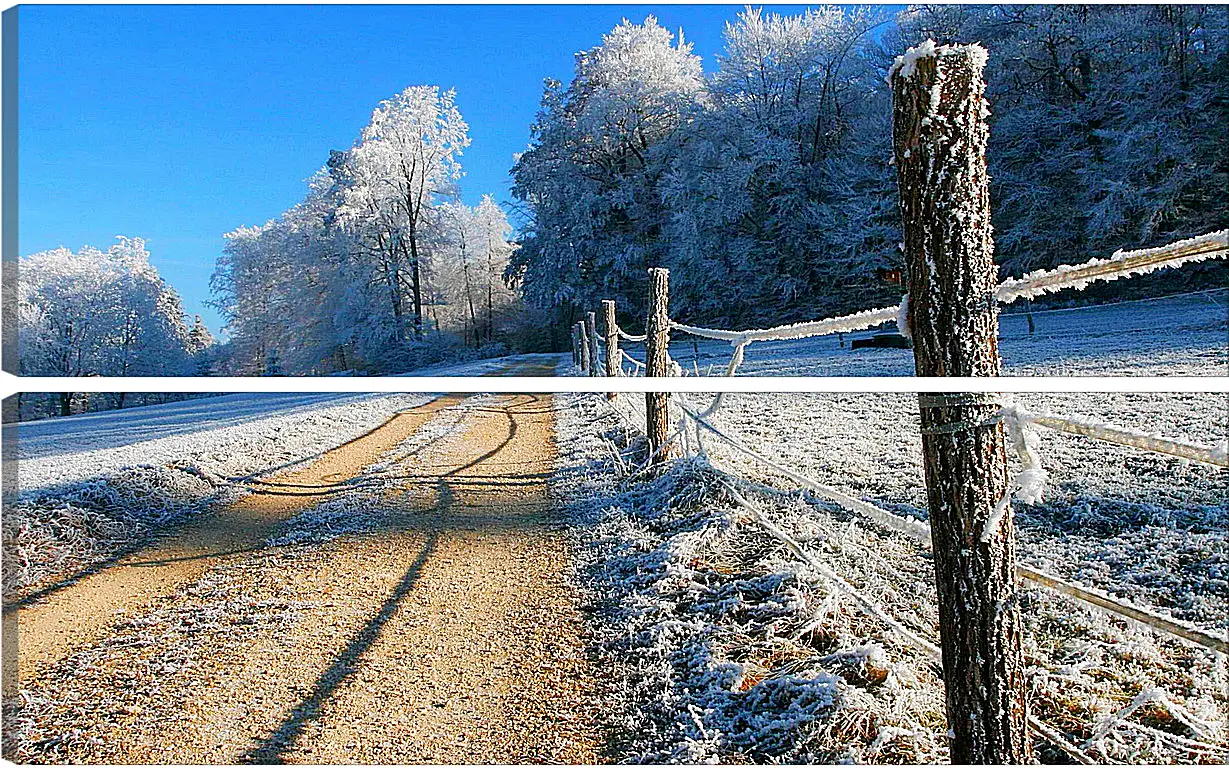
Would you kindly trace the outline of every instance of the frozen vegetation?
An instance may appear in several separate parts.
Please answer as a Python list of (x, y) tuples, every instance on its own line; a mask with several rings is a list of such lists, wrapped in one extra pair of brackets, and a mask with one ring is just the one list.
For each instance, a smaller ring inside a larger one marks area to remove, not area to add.
[[(615, 671), (620, 703), (611, 714), (626, 739), (619, 756), (634, 761), (942, 762), (946, 754), (942, 683), (925, 646), (939, 640), (933, 570), (928, 550), (914, 537), (797, 490), (796, 482), (710, 439), (707, 458), (682, 459), (660, 476), (635, 469), (645, 450), (637, 428), (638, 396), (623, 396), (614, 408), (595, 396), (577, 395), (560, 415), (559, 493), (571, 502), (582, 538), (582, 576), (598, 615), (600, 647)], [(1037, 440), (1036, 453), (1049, 478), (1042, 502), (1016, 505), (1021, 562), (1223, 636), (1229, 617), (1223, 596), (1229, 585), (1229, 473), (1219, 468), (1046, 430)], [(1031, 712), (1094, 760), (1105, 762), (1223, 762), (1229, 755), (1225, 660), (1208, 651), (1029, 586), (1022, 593)], [(719, 427), (779, 463), (851, 497), (920, 521), (926, 518), (915, 396), (853, 394), (729, 395), (716, 419)], [(1156, 394), (1017, 395), (1027, 410), (1082, 416), (1207, 445), (1224, 440), (1228, 415), (1224, 396)], [(771, 524), (806, 549), (813, 562), (804, 562), (733, 499), (723, 481), (754, 502)], [(1071, 757), (1043, 739), (1037, 745), (1045, 761), (1071, 762)]]

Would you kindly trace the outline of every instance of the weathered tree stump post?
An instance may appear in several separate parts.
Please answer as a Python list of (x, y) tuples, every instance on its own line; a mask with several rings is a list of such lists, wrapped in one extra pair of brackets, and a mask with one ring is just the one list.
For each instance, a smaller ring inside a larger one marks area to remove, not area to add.
[(586, 321), (588, 337), (589, 353), (589, 375), (593, 377), (598, 377), (602, 375), (602, 368), (600, 364), (600, 357), (598, 339), (598, 333), (596, 325), (596, 312), (588, 312), (586, 316)]
[[(602, 300), (604, 319), (604, 325), (606, 349), (605, 369), (606, 377), (618, 377), (621, 363), (615, 300)], [(607, 392), (607, 399), (612, 401), (616, 399), (616, 392)]]
[[(922, 439), (935, 563), (951, 756), (953, 764), (1019, 764), (1031, 762), (1019, 612), (1015, 600), (1014, 528), (1010, 505), (1004, 433), (993, 394), (919, 394)], [(986, 165), (987, 117), (983, 75), (987, 52), (978, 45), (934, 47), (929, 41), (898, 58), (890, 73), (894, 99), (894, 142), (908, 279), (908, 319), (918, 376), (998, 376), (1001, 363), (997, 348), (996, 282)]]
[[(668, 307), (669, 293), (669, 270), (662, 268), (650, 268), (649, 273), (649, 297), (646, 321), (646, 377), (664, 377), (669, 375), (669, 358), (668, 351), (670, 331)], [(669, 395), (664, 392), (646, 392), (646, 424), (651, 460), (655, 463), (663, 462), (671, 458), (672, 451), (668, 445)]]
[(588, 369), (589, 353), (587, 336), (583, 320), (577, 322), (576, 328), (579, 340), (580, 362), (580, 368), (583, 375), (588, 375)]

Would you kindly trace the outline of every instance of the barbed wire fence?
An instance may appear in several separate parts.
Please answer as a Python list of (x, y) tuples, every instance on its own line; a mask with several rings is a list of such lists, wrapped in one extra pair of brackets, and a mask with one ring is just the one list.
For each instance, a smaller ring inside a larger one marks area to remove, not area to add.
[[(1229, 469), (1229, 439), (1213, 446), (1157, 435), (1080, 416), (1031, 412), (1001, 394), (919, 394), (931, 522), (908, 518), (849, 495), (765, 456), (714, 423), (727, 399), (719, 392), (703, 410), (682, 394), (647, 392), (640, 408), (636, 398), (610, 392), (606, 399), (648, 437), (648, 467), (682, 455), (704, 461), (738, 505), (768, 532), (879, 620), (939, 663), (964, 663), (964, 656), (1014, 657), (1019, 668), (1019, 643), (1012, 636), (990, 636), (948, 602), (940, 558), (951, 558), (948, 577), (984, 576), (975, 600), (995, 611), (1013, 596), (1016, 582), (1027, 582), (1091, 608), (1216, 654), (1229, 655), (1225, 636), (1014, 562), (1012, 501), (1033, 503), (1040, 499), (1048, 476), (1036, 447), (1036, 431), (1051, 430)], [(573, 360), (582, 375), (611, 377), (688, 375), (669, 355), (671, 332), (729, 343), (732, 349), (723, 375), (736, 376), (750, 345), (855, 332), (891, 323), (913, 341), (917, 375), (994, 376), (1002, 369), (996, 341), (998, 305), (1229, 256), (1229, 229), (1164, 245), (1128, 251), (995, 282), (989, 231), (989, 206), (985, 171), (984, 50), (977, 46), (922, 46), (898, 58), (889, 77), (894, 87), (894, 131), (910, 288), (899, 304), (810, 322), (743, 330), (700, 327), (669, 319), (668, 270), (652, 268), (644, 334), (633, 334), (617, 325), (615, 301), (602, 301), (603, 333), (598, 333), (596, 312), (587, 312), (573, 329)], [(721, 462), (711, 440), (753, 459), (802, 488), (878, 524), (913, 537), (934, 553), (940, 584), (940, 646), (916, 634), (825, 565), (734, 487), (750, 483)], [(971, 720), (979, 727), (964, 731), (956, 724), (950, 737), (954, 762), (1025, 762), (1031, 753), (1024, 724), (1081, 764), (1093, 761), (1056, 728), (1028, 715), (1021, 679), (999, 679), (998, 701), (978, 701), (948, 689), (948, 722)], [(1005, 460), (1008, 442), (1022, 468), (1009, 477)], [(623, 343), (644, 345), (644, 363), (623, 350)], [(934, 510), (968, 507), (971, 499), (973, 511), (945, 518)], [(1000, 715), (1000, 723), (977, 721), (985, 713)], [(1209, 755), (1219, 748), (1200, 743)]]

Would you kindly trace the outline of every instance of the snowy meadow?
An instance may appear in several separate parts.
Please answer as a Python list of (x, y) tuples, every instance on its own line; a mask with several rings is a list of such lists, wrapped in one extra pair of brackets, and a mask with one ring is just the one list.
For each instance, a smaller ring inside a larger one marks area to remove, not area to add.
[[(947, 759), (942, 679), (926, 646), (938, 641), (937, 602), (930, 551), (904, 530), (876, 523), (802, 490), (788, 477), (715, 441), (705, 443), (707, 454), (653, 473), (633, 469), (644, 448), (635, 396), (622, 396), (613, 407), (596, 396), (577, 396), (561, 416), (559, 489), (581, 523), (582, 574), (599, 618), (598, 641), (616, 672), (621, 704), (613, 716), (628, 736), (621, 755), (634, 761), (942, 762)], [(1229, 475), (1223, 469), (1048, 432), (1036, 450), (1050, 476), (1041, 502), (1016, 505), (1019, 561), (1133, 604), (1222, 634), (1229, 621), (1222, 595), (1229, 584)], [(1078, 753), (1100, 762), (1223, 762), (1228, 753), (1225, 657), (1026, 584), (1022, 595), (1031, 713), (1076, 751), (1064, 752), (1048, 738), (1037, 745), (1043, 761), (1071, 762)], [(916, 398), (910, 394), (729, 395), (717, 423), (779, 464), (905, 519), (927, 520)], [(1204, 395), (1018, 395), (1021, 406), (1105, 419), (1207, 444), (1224, 440), (1229, 416), (1224, 397)], [(732, 494), (751, 500), (768, 523), (812, 554), (808, 562), (774, 536)]]

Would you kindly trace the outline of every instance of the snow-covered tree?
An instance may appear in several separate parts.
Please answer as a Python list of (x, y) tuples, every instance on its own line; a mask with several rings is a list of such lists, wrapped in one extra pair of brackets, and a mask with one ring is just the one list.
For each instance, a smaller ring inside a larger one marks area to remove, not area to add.
[(452, 92), (420, 85), (381, 103), (351, 149), (332, 152), (326, 166), (312, 178), (306, 199), (263, 226), (239, 228), (229, 234), (212, 283), (230, 335), (223, 367), (240, 374), (323, 373), (336, 371), (400, 372), (458, 351), (463, 342), (475, 347), (496, 340), (498, 320), (518, 298), (502, 281), (512, 249), (507, 216), (489, 196), (473, 210), (458, 202), (456, 183), (461, 174), (458, 157), (469, 140)]
[(479, 205), (472, 208), (458, 202), (441, 207), (442, 257), (438, 259), (436, 272), (445, 321), (450, 329), (459, 329), (467, 344), (477, 347), (495, 340), (498, 321), (516, 300), (516, 294), (504, 283), (503, 275), (514, 247), (509, 240), (512, 230), (505, 213), (490, 195), (484, 195)]
[(810, 317), (871, 299), (875, 290), (874, 268), (887, 264), (896, 240), (883, 234), (878, 220), (893, 210), (887, 195), (889, 147), (888, 101), (879, 84), (881, 78), (866, 53), (867, 34), (879, 17), (868, 10), (824, 7), (790, 17), (747, 9), (725, 28), (725, 45), (703, 114), (685, 130), (684, 146), (665, 186), (672, 219), (673, 266), (687, 279), (680, 284), (678, 310), (693, 316), (745, 323), (796, 316)]
[(576, 55), (575, 77), (566, 89), (558, 82), (547, 82), (530, 149), (518, 157), (514, 170), (514, 195), (524, 204), (530, 220), (509, 274), (522, 284), (527, 297), (541, 306), (590, 306), (599, 298), (619, 297), (625, 305), (639, 306), (647, 267), (665, 264), (669, 248), (662, 235), (668, 215), (661, 205), (660, 185), (675, 148), (670, 142), (677, 128), (692, 116), (704, 94), (700, 59), (691, 53), (691, 46), (662, 27), (650, 16), (641, 26), (625, 21), (604, 37), (601, 45)]
[(18, 269), (18, 301), (20, 370), (23, 375), (66, 376), (130, 376), (192, 375), (195, 365), (181, 299), (150, 263), (143, 239), (120, 237), (118, 243), (103, 251), (87, 245), (77, 253), (62, 247), (21, 257)]
[(1229, 205), (1223, 192), (1229, 182), (1224, 126), (1229, 118), (1229, 16), (1216, 6), (1154, 6), (1040, 5), (1032, 6), (920, 6), (899, 16), (899, 27), (884, 38), (894, 50), (929, 37), (939, 41), (981, 41), (990, 53), (987, 78), (992, 113), (990, 159), (998, 260), (1004, 272), (1013, 274), (1106, 253), (1119, 247), (1167, 241), (1229, 225)]
[(411, 337), (406, 312), (411, 310), (413, 339), (423, 338), (424, 243), (440, 202), (456, 196), (455, 181), (462, 175), (458, 158), (469, 142), (467, 126), (455, 104), (455, 93), (432, 86), (414, 86), (381, 103), (355, 146), (331, 164), (341, 189), (342, 203), (339, 211), (341, 222), (361, 245), (385, 284), (399, 340)]

